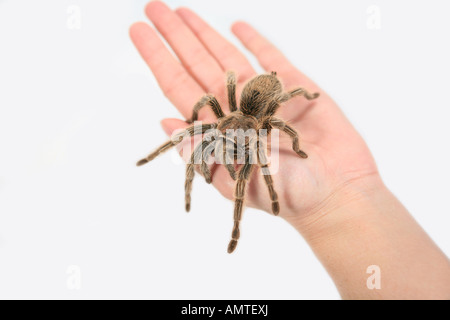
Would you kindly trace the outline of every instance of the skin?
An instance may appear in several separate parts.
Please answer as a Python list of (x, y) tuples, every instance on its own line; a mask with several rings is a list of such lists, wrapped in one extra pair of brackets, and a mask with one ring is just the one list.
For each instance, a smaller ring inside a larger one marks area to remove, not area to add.
[[(267, 72), (276, 71), (287, 90), (300, 86), (311, 92), (320, 92), (320, 97), (312, 102), (298, 96), (282, 106), (275, 116), (288, 121), (299, 132), (301, 148), (309, 155), (308, 159), (302, 159), (292, 151), (290, 138), (280, 133), (279, 170), (273, 177), (281, 208), (279, 215), (295, 227), (308, 242), (333, 279), (342, 297), (346, 299), (450, 299), (450, 264), (448, 259), (431, 240), (382, 182), (373, 158), (366, 144), (336, 104), (323, 90), (288, 61), (279, 50), (253, 28), (244, 22), (237, 22), (232, 27), (232, 31), (247, 49), (252, 53)], [(134, 23), (130, 29), (131, 39), (156, 78), (163, 92), (186, 119), (191, 116), (193, 106), (206, 91), (215, 94), (226, 114), (228, 112), (225, 82), (226, 70), (234, 70), (238, 76), (238, 99), (244, 83), (256, 74), (245, 55), (188, 8), (172, 10), (160, 1), (151, 1), (144, 10), (156, 29), (143, 22)], [(271, 204), (265, 184), (259, 170), (255, 170), (248, 188), (246, 204), (271, 213)], [(212, 184), (228, 199), (233, 199), (234, 183), (223, 166), (214, 166)], [(372, 265), (380, 266), (382, 283), (381, 289), (371, 290), (367, 288), (367, 268)], [(167, 134), (188, 125), (183, 119), (163, 119), (162, 126)], [(199, 120), (208, 123), (216, 121), (211, 111), (205, 108), (200, 111)], [(161, 40), (162, 35), (177, 56), (175, 57)]]

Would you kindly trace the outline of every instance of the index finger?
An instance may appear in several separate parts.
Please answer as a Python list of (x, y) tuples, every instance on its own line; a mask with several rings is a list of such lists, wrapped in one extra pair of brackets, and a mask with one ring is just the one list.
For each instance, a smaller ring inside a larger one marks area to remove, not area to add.
[(130, 36), (133, 42), (143, 59), (147, 64), (153, 73), (159, 85), (166, 96), (182, 114), (185, 118), (189, 118), (192, 112), (192, 108), (196, 102), (204, 93), (203, 89), (200, 86), (187, 72), (178, 60), (174, 57), (161, 40), (154, 29), (142, 22), (134, 23), (130, 28)]

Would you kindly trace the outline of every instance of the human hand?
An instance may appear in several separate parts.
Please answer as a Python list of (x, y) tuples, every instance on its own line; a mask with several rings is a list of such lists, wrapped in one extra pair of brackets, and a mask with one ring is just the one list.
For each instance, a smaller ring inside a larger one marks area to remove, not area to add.
[[(378, 174), (374, 161), (365, 143), (346, 118), (334, 101), (313, 82), (293, 66), (272, 44), (246, 23), (238, 22), (233, 25), (232, 30), (246, 48), (255, 55), (262, 66), (268, 72), (275, 71), (284, 84), (286, 90), (300, 86), (312, 92), (321, 92), (320, 98), (308, 102), (303, 96), (294, 98), (280, 107), (275, 115), (287, 121), (299, 132), (301, 148), (308, 154), (309, 159), (302, 159), (293, 151), (290, 138), (280, 132), (279, 159), (279, 170), (273, 177), (275, 190), (278, 194), (280, 205), (280, 215), (292, 223), (296, 222), (319, 211), (324, 212), (324, 206), (335, 206), (343, 200), (341, 194), (351, 198), (348, 191), (357, 192), (358, 188), (351, 189), (363, 180), (377, 180)], [(173, 11), (162, 2), (152, 1), (146, 6), (146, 14), (179, 58), (180, 63), (165, 46), (154, 29), (143, 22), (136, 23), (130, 29), (130, 35), (139, 52), (154, 74), (163, 92), (185, 118), (191, 118), (193, 106), (204, 93), (213, 93), (219, 101), (226, 114), (228, 110), (225, 80), (225, 71), (234, 70), (238, 77), (237, 99), (245, 82), (257, 74), (242, 53), (189, 9), (183, 8)], [(271, 212), (271, 200), (260, 171), (255, 170), (249, 184), (246, 201), (247, 205)], [(235, 183), (229, 176), (224, 166), (218, 165), (213, 172), (212, 184), (227, 198), (232, 200)], [(169, 136), (173, 131), (187, 126), (186, 121), (175, 119), (164, 119), (161, 124)], [(209, 109), (203, 108), (198, 118), (205, 123), (217, 122)]]
[[(288, 61), (277, 49), (246, 23), (238, 22), (231, 29), (248, 50), (255, 55), (264, 69), (269, 72), (276, 71), (287, 89), (300, 86), (321, 94), (318, 99), (309, 101), (301, 97), (294, 98), (278, 109), (276, 116), (288, 121), (299, 132), (301, 147), (308, 155), (308, 159), (302, 159), (293, 151), (290, 139), (280, 134), (279, 170), (273, 177), (280, 204), (280, 215), (295, 227), (305, 238), (334, 281), (343, 298), (356, 299), (443, 299), (448, 299), (450, 278), (449, 261), (381, 181), (374, 161), (365, 143), (332, 99)], [(167, 49), (154, 29), (142, 22), (134, 24), (130, 30), (132, 40), (154, 74), (163, 92), (186, 119), (191, 118), (193, 106), (205, 92), (214, 93), (224, 110), (228, 111), (226, 102), (225, 71), (234, 70), (238, 76), (238, 97), (244, 83), (257, 74), (244, 55), (191, 11), (183, 8), (173, 11), (160, 1), (151, 1), (146, 8), (147, 15), (178, 57), (180, 62)], [(271, 201), (262, 175), (254, 170), (247, 193), (247, 205), (271, 212)], [(232, 199), (235, 185), (224, 166), (220, 165), (213, 172), (212, 183), (227, 199)], [(383, 270), (383, 289), (370, 291), (366, 285), (367, 267), (374, 264)], [(185, 121), (177, 119), (164, 119), (162, 125), (167, 134), (187, 126)], [(210, 110), (203, 108), (198, 119), (206, 123), (217, 122)]]

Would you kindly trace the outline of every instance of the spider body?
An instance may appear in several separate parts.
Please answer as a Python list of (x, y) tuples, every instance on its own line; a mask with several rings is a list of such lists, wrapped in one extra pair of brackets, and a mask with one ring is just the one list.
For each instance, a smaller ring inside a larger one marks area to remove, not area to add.
[(259, 75), (248, 82), (242, 92), (240, 103), (240, 109), (244, 115), (251, 115), (260, 118), (267, 114), (263, 111), (268, 109), (269, 105), (277, 102), (273, 100), (282, 93), (282, 86), (274, 71), (271, 75)]
[[(211, 172), (207, 163), (210, 156), (214, 153), (216, 157), (221, 157), (226, 168), (232, 178), (236, 181), (234, 193), (234, 223), (230, 241), (227, 252), (232, 253), (236, 248), (240, 234), (239, 226), (241, 221), (247, 184), (255, 167), (260, 167), (272, 204), (272, 211), (274, 215), (278, 215), (280, 209), (277, 196), (268, 164), (266, 152), (265, 138), (274, 127), (291, 136), (292, 142), (292, 149), (302, 158), (307, 158), (307, 154), (300, 149), (298, 135), (295, 129), (288, 125), (284, 120), (274, 117), (274, 115), (281, 104), (296, 96), (303, 96), (309, 100), (317, 98), (319, 93), (311, 94), (301, 87), (285, 92), (275, 72), (256, 76), (247, 82), (243, 89), (238, 110), (236, 100), (236, 75), (232, 72), (227, 73), (227, 90), (230, 113), (226, 116), (215, 96), (209, 94), (205, 95), (194, 105), (192, 117), (188, 121), (191, 125), (180, 133), (173, 136), (171, 140), (165, 143), (137, 164), (139, 166), (149, 162), (163, 152), (180, 143), (186, 135), (190, 137), (199, 134), (204, 134), (202, 142), (196, 146), (186, 167), (185, 198), (186, 211), (190, 211), (192, 184), (194, 176), (194, 166), (198, 163), (207, 183), (212, 183)], [(205, 106), (209, 106), (219, 120), (215, 123), (195, 125), (199, 110)], [(239, 135), (229, 136), (230, 130), (234, 132), (250, 132), (254, 133), (244, 137), (243, 143), (239, 143)], [(240, 156), (242, 161), (236, 173), (235, 162)], [(251, 160), (256, 158), (256, 162)]]
[(234, 111), (228, 115), (218, 120), (218, 124), (217, 129), (221, 131), (221, 132), (225, 134), (227, 129), (236, 130), (241, 129), (245, 131), (247, 130), (254, 129), (256, 130), (258, 126), (258, 119), (254, 116), (242, 114), (244, 113), (240, 111)]

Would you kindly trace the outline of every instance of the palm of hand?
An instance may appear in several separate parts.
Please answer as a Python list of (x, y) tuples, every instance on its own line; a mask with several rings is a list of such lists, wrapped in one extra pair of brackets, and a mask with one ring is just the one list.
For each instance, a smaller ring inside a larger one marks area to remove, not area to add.
[[(280, 215), (289, 220), (296, 219), (301, 216), (318, 209), (344, 187), (363, 177), (377, 173), (376, 167), (368, 148), (331, 98), (322, 92), (320, 88), (288, 62), (278, 50), (246, 23), (236, 23), (233, 27), (233, 31), (242, 42), (257, 58), (266, 71), (276, 71), (287, 88), (301, 86), (313, 92), (320, 92), (321, 96), (317, 100), (308, 101), (301, 97), (294, 98), (279, 109), (276, 116), (288, 121), (299, 132), (301, 148), (309, 155), (309, 159), (302, 159), (293, 151), (290, 139), (280, 132), (279, 161), (278, 172), (273, 175), (274, 186), (278, 194), (280, 205)], [(187, 119), (191, 116), (193, 104), (206, 92), (213, 92), (226, 112), (227, 108), (224, 80), (226, 70), (234, 70), (238, 75), (238, 94), (242, 89), (242, 85), (256, 73), (242, 53), (217, 33), (196, 15), (187, 9), (179, 9), (174, 12), (161, 2), (153, 1), (146, 8), (147, 15), (178, 56), (181, 63), (167, 50), (154, 29), (143, 23), (135, 23), (130, 30), (130, 35), (141, 55), (151, 69), (164, 93), (169, 99)], [(262, 175), (255, 169), (247, 191), (247, 205), (270, 212), (271, 202)], [(223, 166), (217, 166), (213, 173), (213, 184), (228, 200), (233, 198), (234, 183)], [(187, 126), (186, 122), (176, 119), (164, 119), (162, 124), (167, 134)], [(206, 123), (216, 121), (208, 111), (202, 111), (198, 119)]]

